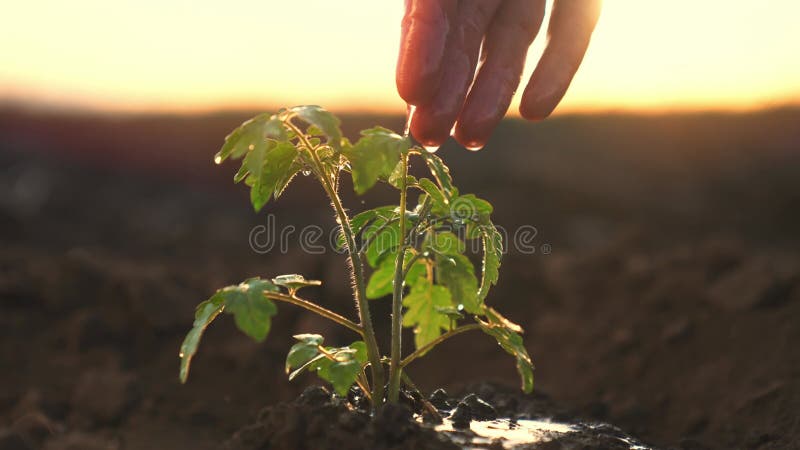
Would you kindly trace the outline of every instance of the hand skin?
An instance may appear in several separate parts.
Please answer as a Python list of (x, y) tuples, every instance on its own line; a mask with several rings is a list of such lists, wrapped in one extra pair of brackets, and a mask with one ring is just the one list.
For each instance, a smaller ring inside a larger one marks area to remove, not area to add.
[[(401, 44), (397, 67), (396, 79), (399, 95), (410, 105), (416, 106), (410, 125), (411, 134), (426, 147), (438, 147), (452, 134), (459, 143), (470, 149), (482, 148), (505, 113), (520, 82), (528, 48), (539, 31), (544, 16), (546, 0), (407, 0), (401, 31)], [(583, 58), (600, 12), (601, 0), (554, 0), (548, 31), (548, 43), (523, 93), (520, 108), (521, 115), (528, 120), (541, 120), (550, 115), (564, 95)]]

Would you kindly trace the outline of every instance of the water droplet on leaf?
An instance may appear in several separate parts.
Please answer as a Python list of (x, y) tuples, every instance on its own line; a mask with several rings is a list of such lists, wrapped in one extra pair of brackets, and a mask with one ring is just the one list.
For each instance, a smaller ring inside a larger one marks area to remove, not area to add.
[(220, 155), (216, 155), (214, 158), (214, 163), (217, 164), (221, 164), (222, 160), (221, 156)]
[(309, 169), (303, 169), (301, 172), (303, 176), (307, 176), (311, 175), (311, 170)]

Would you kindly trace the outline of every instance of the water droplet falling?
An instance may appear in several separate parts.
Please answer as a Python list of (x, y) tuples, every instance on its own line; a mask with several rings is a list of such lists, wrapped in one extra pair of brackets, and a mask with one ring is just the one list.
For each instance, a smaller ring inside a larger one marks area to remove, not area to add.
[(416, 109), (416, 106), (412, 105), (407, 105), (407, 117), (404, 129), (403, 135), (404, 137), (408, 137), (410, 132), (410, 125), (414, 114)]
[(433, 153), (437, 152), (440, 147), (441, 146), (435, 145), (423, 145), (423, 146), (427, 152), (432, 153)]

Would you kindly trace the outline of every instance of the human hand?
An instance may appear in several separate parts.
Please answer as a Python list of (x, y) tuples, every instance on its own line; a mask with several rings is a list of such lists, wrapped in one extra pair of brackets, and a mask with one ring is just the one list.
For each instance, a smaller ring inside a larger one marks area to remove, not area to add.
[[(417, 106), (409, 125), (412, 135), (425, 146), (439, 147), (452, 134), (458, 142), (470, 149), (478, 149), (485, 145), (495, 127), (505, 114), (520, 81), (528, 48), (539, 30), (545, 11), (545, 0), (406, 0), (406, 11), (402, 22), (401, 43), (396, 75), (398, 93), (410, 105)], [(524, 91), (520, 106), (521, 115), (528, 120), (542, 120), (552, 112), (562, 98), (582, 60), (600, 12), (601, 0), (555, 0), (548, 29), (548, 44)]]

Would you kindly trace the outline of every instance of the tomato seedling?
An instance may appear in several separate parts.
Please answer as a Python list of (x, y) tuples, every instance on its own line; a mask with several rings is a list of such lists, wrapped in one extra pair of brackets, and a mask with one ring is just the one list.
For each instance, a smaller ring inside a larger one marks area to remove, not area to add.
[[(204, 329), (223, 312), (233, 315), (237, 328), (258, 342), (266, 339), (279, 302), (297, 305), (354, 331), (359, 339), (345, 346), (327, 346), (319, 334), (300, 334), (288, 353), (285, 368), (290, 380), (308, 370), (330, 383), (338, 395), (345, 396), (351, 387), (358, 385), (375, 408), (386, 401), (397, 402), (402, 383), (413, 389), (413, 383), (402, 370), (445, 340), (469, 330), (482, 330), (514, 357), (524, 392), (533, 390), (533, 367), (520, 334), (523, 330), (484, 302), (491, 287), (496, 284), (503, 248), (502, 236), (490, 220), (492, 205), (472, 194), (461, 194), (454, 184), (448, 168), (439, 157), (413, 145), (410, 139), (380, 127), (364, 130), (355, 144), (342, 136), (338, 118), (318, 106), (299, 106), (249, 119), (229, 135), (214, 161), (218, 164), (228, 159), (242, 159), (241, 167), (233, 179), (249, 186), (251, 203), (258, 213), (271, 198), (278, 198), (297, 173), (313, 174), (331, 201), (340, 230), (338, 245), (345, 249), (352, 275), (357, 322), (297, 295), (305, 286), (321, 284), (298, 275), (282, 275), (271, 279), (251, 278), (237, 285), (224, 287), (196, 307), (194, 324), (181, 346), (180, 381), (185, 382)], [(399, 191), (399, 204), (370, 209), (350, 217), (338, 194), (341, 174), (350, 174), (356, 194), (363, 194), (379, 182), (387, 183)], [(392, 295), (391, 347), (387, 356), (378, 349), (369, 302)], [(415, 349), (403, 358), (401, 336), (402, 327), (413, 328)], [(466, 244), (480, 241), (480, 276), (466, 253)], [(408, 173), (412, 158), (425, 163), (431, 177), (416, 178)]]

